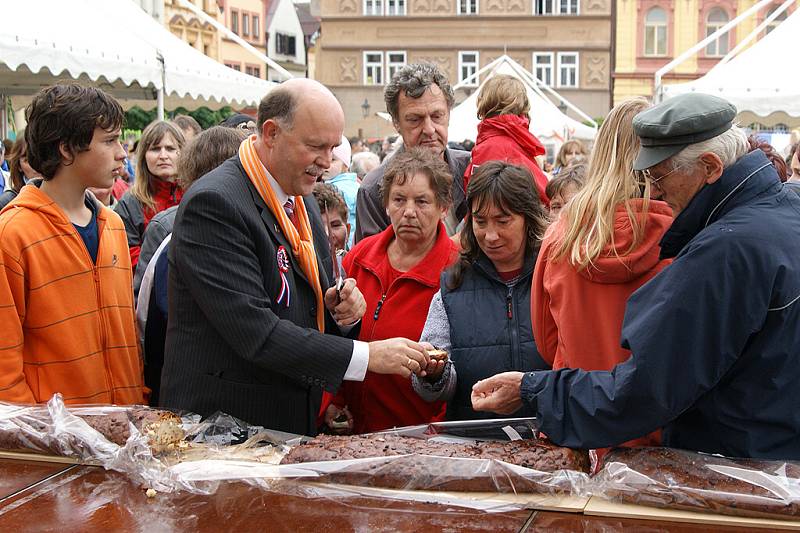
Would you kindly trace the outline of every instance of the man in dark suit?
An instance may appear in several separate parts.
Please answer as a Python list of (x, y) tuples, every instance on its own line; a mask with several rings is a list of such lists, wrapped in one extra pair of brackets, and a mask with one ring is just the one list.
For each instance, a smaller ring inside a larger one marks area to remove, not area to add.
[(308, 79), (294, 79), (271, 91), (258, 106), (257, 135), (243, 142), (239, 154), (193, 184), (178, 210), (169, 256), (169, 317), (161, 391), (161, 405), (207, 415), (219, 410), (255, 424), (285, 431), (310, 435), (316, 434), (316, 421), (323, 391), (335, 392), (343, 380), (362, 380), (367, 370), (409, 376), (413, 372), (423, 375), (430, 358), (420, 344), (402, 339), (365, 343), (321, 332), (339, 333), (359, 320), (366, 308), (363, 297), (351, 278), (338, 293), (324, 274), (332, 269), (329, 248), (316, 202), (311, 195), (316, 180), (330, 164), (332, 149), (340, 143), (344, 124), (343, 111), (334, 96), (323, 85)]

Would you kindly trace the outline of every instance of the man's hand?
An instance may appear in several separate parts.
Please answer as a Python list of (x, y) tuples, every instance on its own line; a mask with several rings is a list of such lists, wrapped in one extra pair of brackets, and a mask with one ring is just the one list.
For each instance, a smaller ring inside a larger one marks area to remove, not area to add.
[[(441, 377), (448, 358), (438, 360), (430, 358), (428, 366), (425, 369), (428, 381), (435, 382)], [(421, 342), (420, 345), (427, 350), (435, 350), (434, 346), (427, 342)]]
[(520, 372), (505, 372), (477, 382), (472, 389), (471, 397), (473, 409), (477, 411), (484, 411), (493, 412), (504, 415), (510, 415), (522, 408), (522, 400), (520, 394), (521, 384), (524, 374)]
[[(352, 416), (347, 407), (340, 409), (335, 404), (330, 404), (326, 410), (324, 418), (325, 423), (334, 433), (342, 435), (352, 434), (354, 424)], [(346, 419), (346, 426), (343, 426), (342, 419)]]
[(396, 374), (408, 378), (413, 373), (422, 377), (426, 375), (426, 369), (431, 361), (425, 350), (420, 344), (403, 338), (394, 338), (385, 340), (369, 342), (369, 357), (368, 370), (374, 372), (382, 374)]
[(341, 290), (337, 293), (336, 288), (332, 287), (327, 290), (324, 297), (326, 308), (332, 313), (334, 318), (339, 325), (347, 326), (353, 324), (363, 317), (366, 310), (366, 302), (361, 292), (357, 287), (354, 279), (348, 277), (345, 281)]

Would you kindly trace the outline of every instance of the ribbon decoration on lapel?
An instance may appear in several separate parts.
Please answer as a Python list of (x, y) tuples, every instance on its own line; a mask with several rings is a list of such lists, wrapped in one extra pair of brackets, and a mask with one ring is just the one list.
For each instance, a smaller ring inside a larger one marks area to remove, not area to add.
[(285, 307), (288, 308), (290, 304), (290, 290), (286, 274), (289, 270), (289, 260), (287, 252), (284, 246), (280, 245), (277, 251), (277, 263), (279, 270), (282, 286), (279, 295), (277, 299), (277, 303), (284, 303)]

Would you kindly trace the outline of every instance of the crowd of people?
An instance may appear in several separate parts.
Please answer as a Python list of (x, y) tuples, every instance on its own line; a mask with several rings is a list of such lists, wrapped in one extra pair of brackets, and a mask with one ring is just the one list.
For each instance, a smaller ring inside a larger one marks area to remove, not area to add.
[(739, 457), (800, 459), (800, 399), (791, 392), (800, 378), (800, 190), (800, 164), (796, 147), (786, 158), (735, 125), (736, 107), (718, 97), (691, 93), (656, 105), (641, 97), (619, 103), (606, 117), (591, 148), (574, 139), (563, 143), (551, 167), (530, 125), (536, 118), (521, 82), (500, 74), (484, 84), (477, 96), (478, 134), (474, 146), (454, 147), (447, 136), (454, 91), (439, 68), (423, 63), (399, 68), (385, 88), (385, 104), (397, 133), (373, 153), (361, 139), (344, 137), (346, 118), (334, 94), (316, 81), (293, 78), (265, 95), (255, 118), (240, 113), (205, 131), (187, 115), (149, 124), (130, 153), (119, 143), (123, 114), (119, 103), (99, 89), (60, 84), (39, 91), (26, 110), (26, 132), (9, 148), (0, 222), (0, 401), (40, 403), (59, 392), (67, 403), (151, 404), (208, 415), (220, 410), (253, 424), (298, 434), (371, 432), (434, 421), (534, 416), (553, 443), (578, 448), (663, 445)]

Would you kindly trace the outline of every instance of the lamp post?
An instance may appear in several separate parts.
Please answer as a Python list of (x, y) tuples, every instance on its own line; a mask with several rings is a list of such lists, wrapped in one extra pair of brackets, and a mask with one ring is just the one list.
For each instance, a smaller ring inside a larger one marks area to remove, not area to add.
[(364, 101), (361, 105), (362, 115), (363, 118), (367, 118), (369, 115), (370, 109), (371, 107), (367, 98), (366, 97)]

